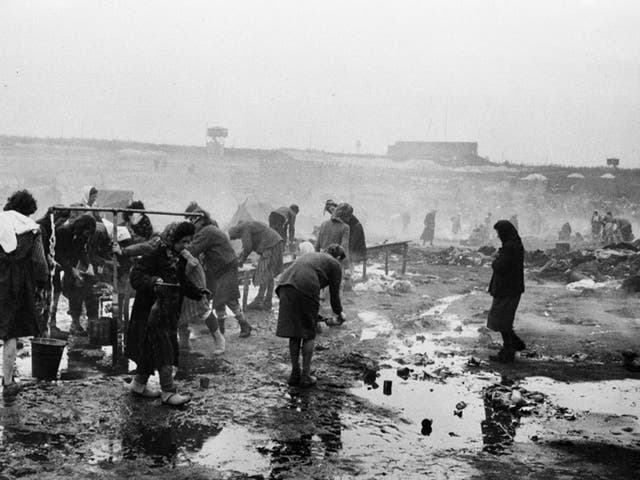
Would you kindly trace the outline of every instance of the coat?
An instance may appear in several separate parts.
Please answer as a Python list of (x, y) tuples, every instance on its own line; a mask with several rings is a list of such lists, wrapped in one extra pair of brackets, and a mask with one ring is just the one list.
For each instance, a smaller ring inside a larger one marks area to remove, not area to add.
[(505, 241), (502, 246), (498, 251), (497, 255), (492, 264), (493, 273), (490, 281), (489, 292), (493, 297), (513, 297), (521, 295), (524, 291), (524, 249), (519, 238)]
[(241, 265), (250, 254), (254, 251), (260, 255), (266, 251), (274, 247), (284, 241), (279, 233), (265, 224), (257, 221), (247, 221), (239, 224), (229, 229), (229, 235), (231, 239), (241, 239), (243, 250), (238, 260)]
[(322, 223), (319, 230), (317, 241), (315, 247), (316, 252), (319, 252), (324, 249), (333, 244), (337, 244), (343, 247), (348, 257), (350, 237), (350, 227), (334, 215), (332, 218)]
[(214, 292), (217, 278), (231, 269), (236, 265), (235, 269), (237, 270), (237, 258), (229, 239), (225, 233), (214, 225), (207, 225), (196, 233), (187, 248), (191, 254), (197, 258), (202, 254), (204, 258), (202, 263), (204, 268), (207, 281), (207, 288)]
[(340, 286), (342, 278), (342, 268), (340, 263), (328, 254), (315, 252), (306, 254), (297, 258), (282, 274), (278, 283), (276, 294), (281, 286), (289, 285), (295, 288), (316, 304), (319, 304), (319, 296), (321, 288), (329, 287), (331, 305), (334, 313), (339, 314), (343, 311), (340, 299)]
[(8, 254), (0, 246), (0, 336), (3, 340), (25, 336), (37, 335), (39, 333), (38, 316), (36, 305), (36, 285), (45, 285), (48, 278), (49, 271), (43, 248), (40, 231), (34, 232), (28, 231), (17, 236), (17, 246), (15, 250)]
[[(160, 243), (153, 251), (143, 256), (133, 267), (130, 274), (130, 282), (136, 293), (131, 315), (125, 349), (125, 355), (136, 363), (138, 373), (151, 374), (162, 366), (178, 364), (177, 328), (183, 299), (185, 296), (194, 300), (202, 299), (201, 289), (192, 283), (185, 274), (186, 262), (184, 258), (175, 256), (170, 247)], [(168, 288), (160, 293), (156, 292), (155, 284), (158, 279), (162, 279), (166, 283), (178, 284), (179, 288), (174, 289)]]
[[(290, 242), (293, 242), (295, 238), (295, 228), (296, 214), (290, 207), (284, 206), (275, 210), (270, 213), (270, 220), (273, 215), (279, 215), (282, 219), (281, 227), (282, 229), (282, 233), (288, 232), (288, 237)], [(287, 238), (286, 233), (282, 239), (286, 241)]]
[(350, 261), (355, 262), (359, 262), (366, 258), (366, 251), (367, 253), (365, 235), (363, 227), (359, 220), (353, 214), (348, 222), (348, 225), (350, 230), (349, 235), (349, 253)]

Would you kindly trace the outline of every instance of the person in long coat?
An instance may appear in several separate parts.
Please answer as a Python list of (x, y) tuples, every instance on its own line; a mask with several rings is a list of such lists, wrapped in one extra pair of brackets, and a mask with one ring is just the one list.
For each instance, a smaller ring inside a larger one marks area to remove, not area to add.
[(494, 226), (502, 245), (492, 263), (493, 272), (488, 290), (493, 298), (488, 317), (487, 327), (491, 330), (502, 333), (503, 347), (496, 356), (490, 356), (491, 360), (502, 362), (514, 362), (515, 352), (526, 349), (526, 345), (516, 334), (513, 328), (515, 315), (521, 296), (525, 289), (524, 284), (524, 247), (517, 231), (513, 225), (507, 220), (500, 220)]
[(38, 315), (36, 305), (36, 289), (45, 287), (49, 272), (43, 247), (39, 225), (28, 217), (37, 210), (36, 201), (28, 191), (22, 190), (12, 194), (0, 215), (0, 337), (3, 343), (3, 374), (2, 381), (4, 398), (10, 398), (19, 392), (19, 385), (14, 380), (14, 371), (18, 336), (37, 336), (39, 332)]
[(272, 301), (275, 277), (281, 273), (283, 269), (284, 241), (278, 232), (263, 223), (255, 221), (239, 222), (239, 224), (229, 229), (229, 238), (234, 239), (241, 239), (243, 250), (237, 262), (242, 265), (250, 254), (254, 251), (260, 256), (253, 279), (253, 284), (259, 286), (258, 296), (246, 307), (249, 309), (270, 311), (272, 307)]
[(340, 245), (347, 254), (345, 261), (347, 265), (350, 260), (348, 256), (350, 237), (350, 227), (336, 215), (337, 207), (333, 212), (333, 213), (330, 219), (325, 221), (320, 225), (315, 246), (316, 253), (317, 252), (323, 251), (331, 245), (336, 244)]
[[(184, 404), (190, 401), (189, 396), (179, 394), (173, 380), (173, 365), (178, 366), (178, 350), (177, 328), (183, 297), (199, 300), (204, 296), (209, 294), (208, 290), (195, 286), (187, 277), (185, 273), (187, 260), (181, 253), (194, 234), (195, 228), (191, 222), (182, 222), (177, 224), (171, 235), (155, 245), (152, 251), (145, 254), (132, 268), (130, 276), (131, 283), (136, 292), (128, 333), (125, 354), (137, 364), (136, 374), (131, 385), (131, 393), (145, 397), (161, 397), (163, 403), (175, 406)], [(147, 385), (148, 379), (155, 371), (159, 372), (161, 392), (151, 390)]]
[(435, 228), (436, 210), (432, 210), (426, 214), (424, 221), (424, 227), (423, 232), (420, 238), (421, 238), (423, 247), (428, 241), (432, 247), (435, 233)]
[[(282, 274), (276, 292), (280, 300), (276, 333), (278, 337), (289, 338), (289, 350), (292, 369), (288, 382), (290, 386), (311, 387), (316, 383), (316, 378), (311, 375), (311, 365), (320, 303), (319, 296), (322, 288), (329, 287), (332, 310), (339, 318), (340, 323), (345, 320), (340, 298), (340, 285), (342, 277), (342, 269), (340, 261), (345, 259), (346, 253), (339, 245), (330, 245), (326, 253), (320, 252), (307, 253), (299, 257)], [(300, 368), (300, 358), (302, 354), (302, 368)]]
[(362, 224), (353, 213), (354, 209), (349, 203), (340, 203), (335, 210), (335, 215), (345, 223), (346, 223), (349, 228), (349, 241), (348, 256), (351, 264), (362, 261), (366, 256), (366, 243), (364, 230)]
[(195, 257), (201, 259), (205, 272), (207, 288), (212, 292), (215, 315), (208, 318), (207, 325), (212, 333), (218, 328), (223, 335), (225, 332), (226, 306), (231, 310), (240, 326), (240, 338), (245, 338), (250, 336), (252, 328), (245, 318), (239, 302), (240, 294), (238, 276), (238, 259), (227, 235), (221, 230), (207, 212), (193, 201), (186, 209), (186, 213), (195, 212), (203, 213), (204, 216), (190, 217), (196, 228), (196, 232), (186, 249)]

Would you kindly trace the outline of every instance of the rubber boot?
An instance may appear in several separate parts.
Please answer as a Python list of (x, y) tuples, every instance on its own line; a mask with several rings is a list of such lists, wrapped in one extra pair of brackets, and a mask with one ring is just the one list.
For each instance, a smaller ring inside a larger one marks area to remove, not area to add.
[(79, 315), (73, 315), (72, 317), (72, 321), (70, 327), (69, 334), (75, 336), (79, 336), (86, 337), (87, 333), (81, 325), (80, 323), (80, 319)]
[(221, 333), (219, 328), (219, 324), (218, 320), (212, 312), (205, 320), (205, 322), (214, 341), (214, 355), (220, 355), (224, 353), (226, 347), (226, 343), (224, 337)]
[(246, 321), (242, 312), (237, 312), (236, 317), (240, 326), (241, 329), (239, 337), (241, 338), (245, 338), (250, 336), (252, 329), (251, 325)]
[(520, 337), (512, 330), (510, 333), (511, 337), (511, 344), (512, 344), (515, 351), (519, 351), (526, 350), (526, 345)]
[(301, 374), (300, 387), (304, 388), (308, 388), (313, 386), (317, 383), (317, 379), (311, 375), (311, 362), (313, 354), (314, 346), (314, 340), (302, 340), (302, 347), (301, 351), (302, 355), (302, 370)]
[(188, 350), (190, 347), (189, 341), (190, 335), (190, 329), (186, 326), (180, 326), (178, 330), (179, 349), (184, 350)]
[(218, 317), (217, 322), (218, 320), (218, 328), (221, 334), (224, 335), (225, 333), (225, 325), (226, 317)]

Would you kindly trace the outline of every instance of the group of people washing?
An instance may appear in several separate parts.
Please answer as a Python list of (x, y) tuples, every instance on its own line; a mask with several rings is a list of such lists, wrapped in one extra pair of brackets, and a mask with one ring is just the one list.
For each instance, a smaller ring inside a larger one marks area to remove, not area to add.
[[(349, 255), (364, 257), (365, 247), (358, 251), (351, 248), (350, 239), (359, 238), (364, 242), (364, 233), (350, 206), (329, 201), (325, 207), (332, 217), (321, 225), (319, 237), (313, 249), (305, 249), (285, 271), (283, 257), (286, 243), (295, 243), (295, 219), (299, 209), (295, 204), (269, 213), (268, 224), (252, 220), (239, 223), (225, 233), (201, 206), (192, 201), (186, 208), (184, 220), (171, 223), (160, 233), (155, 233), (140, 201), (133, 202), (127, 208), (142, 211), (123, 215), (122, 225), (130, 232), (125, 241), (113, 241), (98, 211), (70, 212), (60, 208), (52, 209), (37, 222), (30, 218), (37, 209), (37, 202), (27, 190), (21, 190), (10, 197), (0, 217), (0, 335), (3, 340), (3, 395), (15, 395), (20, 385), (13, 380), (17, 337), (40, 336), (46, 329), (52, 336), (86, 336), (80, 320), (83, 307), (89, 322), (98, 316), (97, 298), (92, 286), (100, 276), (109, 277), (109, 269), (117, 260), (124, 284), (136, 292), (126, 338), (125, 355), (136, 363), (136, 374), (130, 386), (131, 394), (159, 398), (167, 405), (185, 405), (191, 397), (179, 393), (173, 379), (173, 367), (177, 365), (181, 345), (188, 345), (189, 323), (197, 319), (205, 321), (214, 341), (214, 354), (222, 354), (226, 348), (224, 336), (227, 306), (240, 325), (240, 338), (250, 337), (252, 329), (240, 305), (238, 270), (253, 251), (258, 255), (253, 281), (259, 288), (257, 296), (246, 309), (271, 311), (274, 289), (280, 300), (276, 335), (288, 338), (292, 369), (288, 384), (309, 388), (317, 382), (311, 374), (311, 362), (320, 306), (320, 291), (328, 287), (331, 307), (339, 324), (345, 320), (341, 305), (340, 290)], [(47, 310), (51, 300), (47, 294), (59, 297), (60, 292), (69, 299), (70, 332), (61, 332), (56, 323), (56, 312)], [(95, 207), (97, 189), (86, 186), (82, 202), (74, 206)], [(160, 390), (151, 389), (147, 379), (157, 371), (160, 379)], [(237, 256), (231, 243), (235, 238), (242, 242), (242, 252)]]

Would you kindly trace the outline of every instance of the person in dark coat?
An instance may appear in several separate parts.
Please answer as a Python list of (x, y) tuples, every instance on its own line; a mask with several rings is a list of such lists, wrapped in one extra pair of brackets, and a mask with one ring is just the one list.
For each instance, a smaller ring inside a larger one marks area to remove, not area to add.
[(296, 217), (299, 212), (299, 206), (293, 203), (290, 207), (283, 206), (273, 211), (269, 214), (269, 227), (277, 231), (285, 243), (287, 242), (287, 232), (288, 234), (288, 243), (292, 245), (295, 240), (295, 225)]
[(343, 203), (338, 205), (335, 211), (335, 215), (349, 227), (349, 241), (348, 256), (351, 264), (362, 261), (366, 256), (366, 243), (364, 230), (362, 224), (353, 213), (353, 207), (347, 203)]
[[(131, 244), (141, 243), (149, 240), (154, 235), (154, 229), (148, 216), (143, 213), (133, 213), (123, 212), (123, 219), (125, 224), (132, 234)], [(144, 210), (145, 207), (142, 201), (137, 200), (132, 202), (126, 207), (127, 209)]]
[[(199, 300), (210, 293), (207, 289), (197, 287), (184, 275), (187, 261), (181, 253), (192, 239), (195, 229), (193, 224), (185, 221), (177, 224), (170, 238), (158, 243), (152, 252), (145, 254), (132, 268), (130, 276), (131, 283), (136, 292), (127, 338), (125, 354), (137, 364), (136, 375), (131, 384), (131, 393), (146, 397), (161, 397), (163, 403), (174, 406), (182, 405), (190, 401), (190, 396), (178, 394), (173, 379), (172, 365), (178, 366), (178, 350), (177, 328), (183, 297)], [(158, 370), (162, 392), (153, 391), (147, 387), (148, 377)]]
[(428, 241), (432, 247), (435, 233), (435, 228), (436, 210), (432, 210), (426, 214), (424, 221), (424, 227), (423, 232), (420, 238), (421, 238), (423, 247)]
[[(347, 254), (348, 256), (350, 240), (350, 229), (348, 225), (338, 217), (335, 213), (338, 209), (334, 209), (331, 218), (322, 223), (318, 231), (315, 247), (316, 252), (323, 251), (331, 245), (336, 244), (340, 245)], [(344, 262), (351, 260), (347, 257)]]
[[(98, 315), (98, 299), (93, 292), (91, 274), (89, 248), (90, 239), (96, 233), (96, 220), (92, 215), (84, 214), (56, 229), (56, 242), (55, 259), (63, 271), (62, 292), (69, 300), (69, 314), (72, 319), (69, 334), (79, 336), (87, 335), (80, 323), (80, 318), (84, 304), (88, 318), (95, 319)], [(58, 329), (54, 317), (51, 321), (51, 328), (56, 334), (61, 333)]]
[(38, 317), (36, 305), (36, 289), (45, 288), (49, 271), (43, 247), (39, 225), (28, 217), (37, 210), (36, 201), (28, 191), (24, 190), (13, 193), (9, 198), (0, 217), (0, 337), (3, 343), (3, 399), (11, 398), (19, 392), (19, 385), (14, 380), (14, 371), (18, 336), (37, 336), (39, 332)]
[(253, 251), (260, 255), (253, 280), (254, 285), (259, 285), (259, 290), (257, 296), (246, 308), (249, 309), (270, 311), (272, 307), (272, 300), (274, 288), (274, 278), (281, 273), (283, 269), (284, 241), (277, 231), (260, 222), (254, 221), (240, 223), (229, 230), (230, 239), (241, 239), (243, 250), (237, 262), (242, 265)]
[(513, 329), (515, 315), (521, 296), (524, 291), (524, 248), (517, 231), (513, 225), (507, 220), (500, 220), (494, 226), (502, 245), (492, 263), (493, 272), (488, 290), (493, 298), (488, 317), (487, 328), (501, 333), (503, 340), (503, 347), (496, 356), (490, 356), (491, 360), (502, 362), (514, 362), (515, 352), (526, 349), (525, 343), (516, 335)]
[[(316, 383), (316, 378), (311, 375), (311, 365), (320, 303), (319, 296), (322, 288), (329, 287), (332, 310), (339, 318), (340, 323), (345, 320), (340, 298), (340, 287), (342, 276), (342, 268), (340, 262), (345, 259), (346, 253), (339, 245), (331, 245), (325, 253), (315, 252), (306, 254), (297, 258), (292, 265), (285, 270), (280, 279), (276, 292), (280, 300), (276, 333), (278, 337), (289, 338), (289, 347), (292, 369), (288, 382), (290, 386), (311, 387)], [(302, 370), (300, 366), (300, 356), (302, 352)]]
[(239, 303), (240, 295), (238, 277), (238, 260), (228, 237), (217, 225), (207, 212), (194, 202), (187, 207), (186, 212), (198, 212), (204, 215), (199, 217), (190, 217), (196, 228), (196, 232), (186, 249), (195, 257), (201, 259), (205, 272), (207, 288), (212, 292), (215, 315), (208, 317), (207, 325), (213, 335), (218, 328), (223, 335), (225, 332), (226, 306), (232, 311), (240, 326), (240, 338), (245, 338), (250, 336), (252, 328), (245, 318)]

